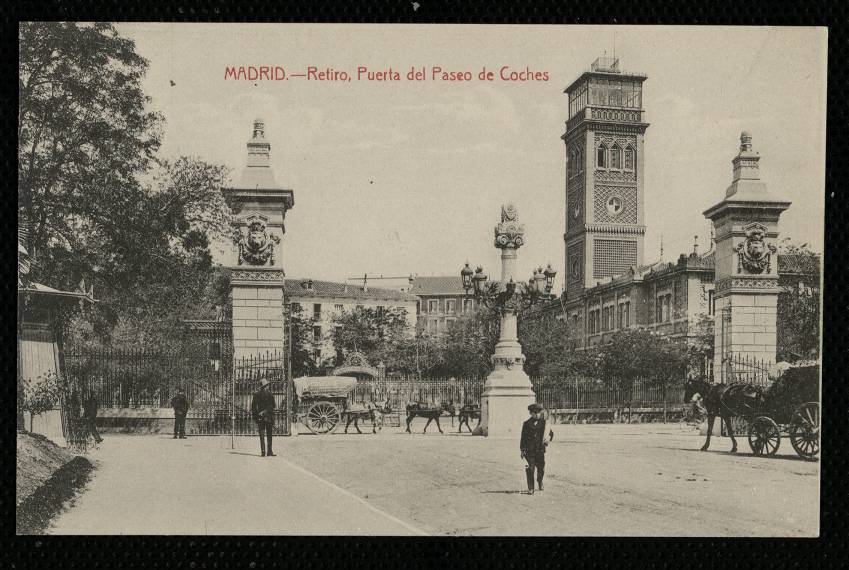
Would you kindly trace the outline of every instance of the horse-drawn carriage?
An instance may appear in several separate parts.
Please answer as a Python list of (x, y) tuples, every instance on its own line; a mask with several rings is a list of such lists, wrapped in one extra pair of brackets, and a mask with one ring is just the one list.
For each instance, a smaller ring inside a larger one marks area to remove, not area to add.
[(345, 376), (322, 376), (318, 377), (300, 377), (293, 380), (296, 397), (296, 421), (300, 420), (314, 434), (325, 434), (333, 432), (346, 417), (345, 434), (352, 421), (359, 434), (359, 419), (371, 420), (373, 433), (383, 425), (383, 415), (389, 411), (385, 401), (382, 405), (370, 403), (366, 406), (353, 404), (349, 399), (357, 384), (357, 378)]
[(788, 437), (798, 456), (812, 461), (820, 452), (820, 440), (819, 366), (800, 366), (789, 369), (766, 388), (748, 383), (712, 384), (697, 380), (688, 382), (685, 398), (704, 408), (707, 415), (707, 436), (702, 451), (709, 448), (715, 418), (719, 415), (732, 441), (732, 453), (737, 449), (731, 418), (738, 417), (746, 421), (748, 442), (755, 455), (775, 455), (779, 448), (782, 436)]
[(780, 445), (782, 435), (789, 437), (792, 447), (801, 458), (813, 459), (818, 455), (820, 448), (820, 417), (818, 369), (814, 367), (798, 367), (789, 369), (764, 391), (763, 408), (755, 410), (755, 416), (749, 423), (747, 433), (750, 446), (754, 454), (775, 455)]

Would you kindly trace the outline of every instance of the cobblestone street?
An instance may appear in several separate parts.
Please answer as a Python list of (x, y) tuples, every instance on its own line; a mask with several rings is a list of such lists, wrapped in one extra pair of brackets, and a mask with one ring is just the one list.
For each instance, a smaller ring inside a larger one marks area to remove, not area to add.
[(524, 475), (517, 442), (456, 435), (446, 421), (445, 433), (405, 434), (395, 427), (380, 434), (305, 436), (275, 440), (276, 458), (260, 458), (254, 438), (236, 438), (237, 449), (231, 450), (229, 437), (199, 437), (175, 441), (163, 436), (111, 436), (91, 456), (100, 463), (85, 493), (56, 521), (51, 533), (280, 534), (537, 535), (816, 536), (818, 532), (819, 464), (799, 460), (786, 441), (773, 459), (751, 456), (746, 441), (739, 441), (740, 452), (732, 456), (728, 438), (714, 438), (710, 452), (699, 452), (703, 437), (684, 425), (559, 425), (547, 459), (545, 491), (531, 496), (524, 493)]

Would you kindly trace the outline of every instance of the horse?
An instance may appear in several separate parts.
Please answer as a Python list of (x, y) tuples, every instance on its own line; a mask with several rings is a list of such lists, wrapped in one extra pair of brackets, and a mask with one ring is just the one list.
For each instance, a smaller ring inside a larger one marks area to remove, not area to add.
[(481, 419), (481, 410), (480, 405), (466, 404), (458, 408), (457, 413), (459, 420), (458, 433), (462, 431), (462, 425), (465, 423), (470, 433), (473, 431), (469, 423), (469, 419), (477, 419), (477, 425), (480, 425)]
[(707, 415), (707, 432), (706, 441), (700, 450), (705, 451), (709, 448), (715, 419), (718, 415), (725, 425), (732, 442), (731, 453), (735, 453), (737, 449), (737, 444), (730, 421), (732, 417), (752, 418), (756, 412), (764, 407), (765, 399), (764, 392), (759, 386), (743, 383), (721, 384), (712, 384), (702, 380), (689, 380), (685, 385), (685, 400), (704, 411)]
[(359, 419), (370, 420), (373, 428), (372, 433), (376, 434), (378, 429), (382, 430), (384, 423), (385, 415), (391, 412), (388, 398), (383, 401), (378, 403), (370, 402), (365, 409), (361, 408), (347, 409), (343, 412), (343, 416), (347, 417), (344, 433), (348, 433), (348, 429), (353, 420), (357, 433), (362, 433), (358, 426)]
[(424, 417), (428, 419), (423, 432), (424, 434), (431, 422), (435, 420), (439, 432), (443, 434), (439, 421), (439, 417), (444, 413), (451, 413), (452, 407), (450, 402), (443, 402), (436, 406), (427, 402), (409, 402), (406, 406), (407, 417), (406, 418), (406, 432), (411, 434), (411, 422), (416, 417)]

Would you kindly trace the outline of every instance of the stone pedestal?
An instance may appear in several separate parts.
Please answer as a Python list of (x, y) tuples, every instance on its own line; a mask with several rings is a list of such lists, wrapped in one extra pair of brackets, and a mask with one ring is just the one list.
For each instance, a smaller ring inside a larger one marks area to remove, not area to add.
[(751, 136), (745, 132), (741, 136), (740, 152), (733, 160), (733, 182), (726, 191), (725, 199), (703, 213), (713, 221), (716, 236), (715, 281), (715, 381), (728, 383), (735, 380), (732, 362), (739, 359), (755, 360), (770, 365), (775, 364), (778, 281), (778, 259), (776, 243), (779, 234), (778, 225), (780, 215), (791, 203), (769, 194), (765, 183), (760, 180), (758, 163), (760, 156), (752, 150)]

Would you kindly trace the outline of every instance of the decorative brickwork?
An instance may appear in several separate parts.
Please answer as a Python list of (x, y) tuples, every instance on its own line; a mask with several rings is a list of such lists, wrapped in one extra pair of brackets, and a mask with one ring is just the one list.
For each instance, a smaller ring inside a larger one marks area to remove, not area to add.
[[(602, 223), (620, 223), (637, 224), (637, 187), (625, 187), (601, 185), (597, 185), (594, 194), (594, 221)], [(620, 199), (621, 205), (620, 213), (616, 214), (608, 207), (608, 202), (612, 199), (616, 199)]]
[(594, 261), (593, 278), (598, 279), (622, 274), (632, 266), (637, 264), (637, 242), (628, 240), (614, 240), (596, 239), (594, 242)]

